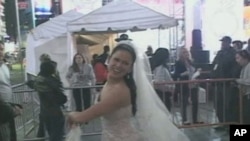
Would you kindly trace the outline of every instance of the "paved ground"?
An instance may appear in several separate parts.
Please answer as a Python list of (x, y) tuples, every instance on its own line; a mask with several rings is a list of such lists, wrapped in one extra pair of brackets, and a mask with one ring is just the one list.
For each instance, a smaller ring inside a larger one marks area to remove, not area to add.
[[(184, 132), (190, 139), (190, 141), (229, 141), (229, 136), (228, 132), (224, 131), (215, 131), (213, 128), (209, 127), (198, 127), (200, 128), (195, 128), (185, 129)], [(100, 135), (97, 135), (93, 136), (86, 136), (82, 137), (82, 141), (100, 141)]]
[[(214, 128), (210, 127), (196, 127), (198, 128), (194, 128), (182, 129), (182, 130), (190, 139), (190, 141), (229, 141), (229, 135), (227, 131), (216, 131)], [(96, 131), (97, 135), (90, 135), (88, 131), (93, 130), (93, 127), (90, 127), (90, 125), (84, 127), (84, 131), (85, 135), (82, 136), (82, 141), (100, 141), (101, 137), (100, 132), (100, 130), (96, 129)], [(95, 124), (96, 128), (98, 127)], [(86, 135), (87, 134), (89, 135)]]
[[(195, 128), (190, 128), (182, 129), (185, 134), (187, 134), (190, 139), (190, 141), (229, 141), (229, 136), (227, 132), (225, 131), (216, 131), (211, 127), (197, 127)], [(83, 131), (84, 134), (97, 133), (99, 134), (97, 135), (84, 135), (82, 138), (83, 141), (100, 141), (100, 135), (101, 131), (100, 120), (98, 120), (98, 119), (82, 127)], [(200, 104), (199, 107), (199, 120), (204, 122), (207, 123), (216, 123), (217, 119), (215, 114), (215, 110), (213, 108), (213, 104), (211, 103), (207, 103), (205, 104)], [(35, 125), (37, 125), (38, 120), (34, 120), (36, 121), (31, 122), (25, 126), (25, 131), (21, 129), (21, 130), (18, 131), (18, 140), (21, 141), (28, 140), (32, 140), (35, 136), (37, 131), (37, 126), (34, 127), (36, 128), (32, 128)], [(34, 114), (34, 107), (38, 107), (37, 103), (35, 102), (31, 102), (33, 103), (24, 104), (25, 108), (25, 109), (29, 109), (30, 108), (32, 110), (27, 110), (28, 111), (24, 114), (25, 118), (21, 120), (17, 120), (19, 125), (23, 125), (24, 121), (29, 121), (30, 117), (34, 117), (34, 115), (37, 115), (39, 111), (36, 109)], [(179, 106), (180, 105), (174, 105), (174, 107), (171, 112), (172, 112), (174, 121), (177, 125), (181, 125), (182, 118), (180, 113), (181, 113)], [(191, 120), (191, 106), (189, 106), (188, 109), (188, 118), (190, 122)], [(28, 132), (31, 129), (32, 129), (29, 135), (24, 138), (24, 132)], [(22, 94), (21, 97), (25, 97), (25, 94)], [(25, 98), (24, 103), (26, 100)], [(28, 112), (31, 111), (33, 112)]]

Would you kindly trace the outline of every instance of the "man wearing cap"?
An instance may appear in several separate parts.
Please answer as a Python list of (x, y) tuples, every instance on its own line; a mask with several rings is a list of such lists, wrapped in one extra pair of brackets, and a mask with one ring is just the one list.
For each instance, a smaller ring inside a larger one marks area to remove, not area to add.
[[(220, 40), (221, 42), (221, 48), (218, 52), (212, 63), (213, 67), (212, 74), (212, 78), (222, 78), (220, 79), (227, 78), (233, 78), (234, 76), (235, 71), (234, 68), (236, 68), (237, 64), (235, 60), (236, 51), (231, 46), (232, 41), (231, 37), (227, 36), (225, 36)], [(227, 119), (228, 111), (224, 109), (227, 109), (229, 102), (228, 103), (229, 99), (230, 89), (231, 87), (229, 82), (227, 83), (222, 83), (224, 82), (220, 83), (216, 83), (217, 88), (216, 99), (216, 110), (219, 121), (220, 122), (225, 122)], [(222, 128), (216, 128), (219, 129), (224, 129)]]
[(131, 41), (133, 40), (128, 38), (130, 37), (126, 34), (121, 34), (120, 37), (115, 39), (116, 42), (124, 41), (129, 40), (127, 41)]
[(238, 51), (242, 50), (243, 46), (243, 42), (239, 40), (236, 40), (232, 42), (233, 46), (233, 48), (237, 51)]
[(218, 52), (212, 63), (213, 64), (213, 68), (212, 75), (214, 78), (232, 78), (232, 71), (230, 71), (233, 65), (237, 64), (235, 60), (236, 51), (231, 47), (231, 43), (232, 41), (231, 37), (227, 36), (225, 36), (220, 40), (221, 42), (221, 48)]

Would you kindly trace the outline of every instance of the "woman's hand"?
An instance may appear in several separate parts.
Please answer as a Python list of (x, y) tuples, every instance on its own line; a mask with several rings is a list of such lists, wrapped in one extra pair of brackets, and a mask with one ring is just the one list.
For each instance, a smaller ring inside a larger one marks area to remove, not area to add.
[(197, 71), (202, 71), (202, 68), (198, 68)]
[(20, 107), (16, 106), (13, 107), (13, 108), (15, 115), (16, 116), (17, 116), (21, 115), (22, 111), (22, 109)]
[(74, 127), (75, 124), (78, 123), (77, 118), (79, 116), (80, 112), (72, 112), (68, 114), (67, 123), (68, 124), (70, 128)]
[(190, 72), (186, 71), (182, 73), (181, 72), (181, 76), (188, 76), (190, 74), (188, 73)]

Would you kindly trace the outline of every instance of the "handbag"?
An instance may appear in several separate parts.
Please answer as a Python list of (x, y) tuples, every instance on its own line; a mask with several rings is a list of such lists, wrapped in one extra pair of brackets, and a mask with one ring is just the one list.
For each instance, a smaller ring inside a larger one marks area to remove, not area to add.
[(206, 90), (204, 88), (200, 87), (198, 87), (198, 102), (201, 103), (206, 103), (207, 100), (206, 95)]
[(73, 127), (69, 132), (66, 137), (66, 140), (64, 141), (81, 141), (81, 136), (82, 130), (81, 132), (80, 126), (75, 126), (77, 127)]

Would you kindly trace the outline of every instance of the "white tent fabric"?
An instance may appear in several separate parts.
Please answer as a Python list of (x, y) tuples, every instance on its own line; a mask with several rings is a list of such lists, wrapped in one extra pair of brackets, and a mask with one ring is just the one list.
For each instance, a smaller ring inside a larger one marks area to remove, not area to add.
[(131, 0), (118, 0), (120, 1), (115, 1), (96, 10), (76, 20), (69, 22), (68, 27), (69, 32), (76, 32), (80, 31), (87, 32), (120, 32), (128, 30), (135, 31), (143, 30), (147, 29), (166, 28), (172, 27), (177, 25), (177, 20), (173, 18), (163, 14), (155, 11), (139, 4)]
[[(51, 53), (52, 53), (51, 49), (56, 50), (57, 54), (64, 54), (65, 56), (64, 58), (68, 57), (67, 56), (67, 34), (67, 30), (66, 26), (68, 22), (76, 19), (83, 16), (83, 14), (75, 10), (71, 10), (42, 24), (35, 28), (28, 34), (26, 52), (26, 73), (31, 73), (29, 74), (35, 75), (38, 73), (39, 67), (39, 54), (37, 53), (46, 53), (52, 55)], [(53, 58), (51, 59), (57, 59), (55, 55), (51, 57)], [(36, 52), (39, 50), (41, 52)], [(37, 49), (37, 48), (41, 48), (42, 49)]]
[(64, 33), (66, 36), (67, 30), (67, 28), (66, 27), (68, 22), (75, 20), (85, 15), (81, 13), (76, 11), (77, 10), (71, 10), (50, 20), (49, 21), (42, 24), (32, 30), (32, 33), (34, 37), (34, 39), (49, 38), (54, 38), (60, 36), (62, 36)]

